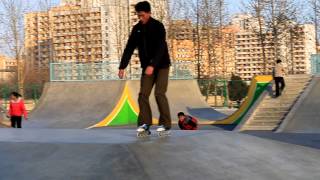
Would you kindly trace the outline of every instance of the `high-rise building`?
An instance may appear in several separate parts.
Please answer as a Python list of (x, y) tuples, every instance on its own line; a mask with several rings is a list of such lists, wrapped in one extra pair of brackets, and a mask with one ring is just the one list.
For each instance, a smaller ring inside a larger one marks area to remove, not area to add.
[[(60, 6), (52, 8), (46, 12), (34, 12), (26, 14), (25, 19), (25, 54), (29, 69), (37, 71), (48, 71), (50, 62), (86, 62), (111, 61), (118, 64), (126, 44), (131, 28), (138, 20), (135, 13), (134, 6), (138, 1), (134, 0), (63, 0)], [(162, 15), (166, 15), (165, 0), (154, 1), (153, 13), (155, 17), (159, 16), (165, 22), (167, 17)], [(131, 63), (132, 67), (138, 70), (140, 66), (137, 59), (137, 54), (135, 54)]]
[(192, 22), (187, 20), (173, 20), (170, 25), (170, 27), (168, 30), (168, 45), (170, 54), (173, 61), (191, 61), (195, 61), (194, 46), (193, 35), (193, 31)]
[(235, 66), (235, 34), (238, 30), (238, 28), (233, 26), (224, 26), (220, 29), (219, 27), (203, 27), (199, 28), (199, 35), (200, 35), (199, 39), (195, 28), (194, 43), (195, 41), (195, 50), (196, 58), (200, 63), (200, 77), (205, 78), (210, 78), (215, 77), (226, 78), (230, 77), (233, 72), (234, 74)]
[[(276, 48), (274, 45), (274, 39), (272, 33), (265, 31), (266, 27), (262, 27), (265, 36), (264, 45), (264, 49), (263, 47), (257, 29), (258, 24), (256, 20), (248, 15), (237, 15), (232, 21), (233, 25), (238, 27), (240, 29), (236, 34), (235, 44), (236, 50), (236, 73), (245, 80), (250, 80), (253, 76), (261, 74), (271, 74), (276, 61), (278, 59), (282, 60), (287, 72), (290, 74), (309, 74), (311, 70), (310, 65), (310, 59), (311, 55), (316, 53), (315, 35), (314, 26), (310, 24), (296, 25), (298, 24), (290, 23), (294, 25), (283, 33), (282, 31), (282, 36), (278, 40), (278, 44)], [(265, 63), (264, 60), (264, 55), (265, 57)]]
[(10, 80), (10, 78), (14, 77), (16, 71), (17, 65), (17, 61), (14, 59), (4, 56), (0, 55), (0, 80), (1, 82), (5, 82), (9, 80)]
[(103, 28), (101, 8), (82, 9), (77, 6), (71, 6), (70, 5), (53, 8), (47, 12), (30, 13), (25, 16), (26, 21), (25, 46), (26, 56), (27, 60), (35, 70), (40, 70), (47, 69), (50, 62), (73, 61), (81, 62), (100, 61), (101, 59), (109, 57), (108, 44), (108, 39), (104, 37), (108, 34)]

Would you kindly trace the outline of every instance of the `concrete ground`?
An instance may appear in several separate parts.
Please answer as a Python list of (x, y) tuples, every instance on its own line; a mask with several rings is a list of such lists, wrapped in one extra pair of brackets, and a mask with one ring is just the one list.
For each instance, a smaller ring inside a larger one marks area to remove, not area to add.
[(148, 138), (140, 139), (136, 138), (134, 129), (127, 128), (123, 129), (117, 128), (113, 129), (94, 129), (90, 130), (72, 129), (0, 129), (0, 179), (30, 179), (34, 180), (47, 179), (95, 179), (130, 180), (141, 179), (171, 179), (232, 180), (271, 180), (297, 179), (311, 180), (320, 179), (320, 150), (303, 146), (266, 139), (250, 135), (218, 130), (181, 131), (173, 130), (172, 136), (160, 138), (155, 136)]
[[(306, 105), (313, 104), (312, 108), (302, 105), (294, 119), (288, 122), (289, 131), (285, 133), (261, 132), (248, 132), (240, 133), (228, 131), (233, 127), (223, 126), (200, 126), (199, 131), (180, 131), (176, 125), (173, 128), (171, 137), (160, 137), (153, 135), (147, 138), (136, 138), (135, 126), (104, 128), (86, 130), (82, 129), (52, 129), (52, 126), (45, 126), (40, 128), (32, 127), (24, 129), (18, 129), (0, 128), (0, 180), (15, 180), (19, 179), (34, 180), (51, 179), (102, 180), (106, 179), (115, 180), (160, 180), (164, 179), (177, 180), (295, 180), (320, 180), (320, 138), (319, 129), (318, 112), (317, 87), (311, 94), (317, 95), (303, 101)], [(304, 127), (303, 131), (297, 128), (302, 128), (301, 124), (304, 120), (303, 114), (312, 111), (314, 115), (306, 120), (308, 127)], [(88, 123), (82, 121), (79, 113), (79, 119), (74, 119), (82, 123)], [(64, 122), (70, 119), (57, 119)], [(310, 132), (314, 134), (305, 134)]]
[(244, 133), (258, 137), (266, 139), (268, 139), (283, 142), (293, 144), (310, 147), (318, 149), (320, 149), (320, 135), (319, 133), (315, 134), (307, 133), (276, 133), (270, 132), (252, 131), (247, 131), (249, 132), (244, 132)]

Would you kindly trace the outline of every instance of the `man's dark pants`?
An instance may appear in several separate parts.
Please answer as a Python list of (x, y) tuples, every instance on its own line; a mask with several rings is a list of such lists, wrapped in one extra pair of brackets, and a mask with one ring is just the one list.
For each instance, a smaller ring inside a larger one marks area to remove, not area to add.
[[(285, 88), (285, 84), (284, 79), (283, 77), (274, 77), (276, 88), (276, 97), (281, 95), (282, 90)], [(281, 84), (281, 88), (280, 86)]]
[(144, 124), (151, 125), (152, 125), (152, 112), (149, 101), (149, 97), (151, 93), (153, 87), (155, 84), (155, 96), (158, 107), (160, 114), (159, 121), (159, 125), (163, 125), (166, 128), (170, 129), (171, 127), (171, 119), (169, 105), (166, 95), (168, 85), (169, 69), (170, 68), (164, 68), (162, 69), (155, 69), (154, 73), (151, 75), (146, 75), (144, 74), (145, 70), (143, 68), (143, 73), (141, 78), (140, 87), (139, 97), (138, 99), (140, 111), (138, 119), (138, 126), (140, 126)]

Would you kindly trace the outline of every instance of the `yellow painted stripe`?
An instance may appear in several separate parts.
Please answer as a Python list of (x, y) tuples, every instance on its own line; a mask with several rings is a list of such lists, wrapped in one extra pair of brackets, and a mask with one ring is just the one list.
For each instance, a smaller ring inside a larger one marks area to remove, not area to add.
[(133, 99), (130, 90), (129, 92), (129, 88), (127, 88), (126, 92), (128, 96), (128, 100), (130, 105), (136, 114), (137, 116), (139, 113), (139, 107), (138, 106)]
[(202, 121), (201, 124), (206, 125), (213, 124), (218, 125), (216, 124), (225, 125), (232, 124), (240, 118), (245, 112), (249, 107), (254, 97), (257, 85), (257, 83), (265, 83), (269, 82), (273, 80), (272, 76), (267, 75), (263, 75), (261, 76), (257, 76), (254, 78), (253, 79), (250, 85), (248, 95), (245, 101), (243, 102), (238, 110), (230, 116), (223, 120), (217, 121)]
[[(237, 111), (226, 119), (217, 121), (200, 121), (199, 124), (206, 125), (219, 124), (223, 124), (225, 125), (234, 123), (249, 107), (252, 100), (253, 100), (256, 89), (256, 84), (259, 83), (265, 83), (270, 82), (273, 80), (272, 76), (267, 75), (264, 75), (260, 76), (256, 76), (252, 81), (249, 90), (247, 98)], [(88, 129), (96, 127), (102, 127), (108, 125), (114, 119), (121, 109), (127, 99), (129, 102), (129, 104), (137, 115), (139, 114), (139, 108), (138, 106), (132, 98), (131, 92), (129, 91), (128, 82), (126, 82), (122, 95), (120, 99), (115, 107), (112, 111), (105, 119), (98, 123), (92, 126), (87, 128)], [(152, 122), (154, 125), (158, 124), (159, 120), (155, 118), (153, 118)]]
[(128, 91), (127, 83), (126, 82), (125, 87), (122, 94), (120, 99), (115, 107), (112, 111), (105, 119), (94, 125), (87, 128), (85, 129), (89, 129), (98, 127), (102, 127), (106, 126), (114, 119), (121, 109), (124, 104), (126, 100), (127, 98), (128, 100), (128, 95), (127, 91)]
[(256, 76), (255, 79), (258, 83), (267, 83), (272, 81), (273, 79), (274, 78), (270, 75), (258, 75), (260, 76)]

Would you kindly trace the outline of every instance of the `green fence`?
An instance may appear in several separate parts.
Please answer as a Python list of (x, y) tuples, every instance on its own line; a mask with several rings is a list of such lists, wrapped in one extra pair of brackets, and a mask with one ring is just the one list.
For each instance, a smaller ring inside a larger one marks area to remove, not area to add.
[(311, 55), (311, 68), (312, 74), (320, 74), (320, 54), (315, 54)]
[[(97, 62), (84, 63), (74, 62), (52, 63), (50, 65), (50, 81), (88, 81), (111, 80), (119, 80), (118, 76), (118, 72), (119, 62), (105, 61)], [(195, 77), (192, 73), (195, 67), (193, 62), (173, 62), (170, 71), (170, 79), (192, 79)], [(127, 71), (127, 79), (139, 79), (141, 75), (141, 71), (140, 67), (133, 68), (128, 66)]]

